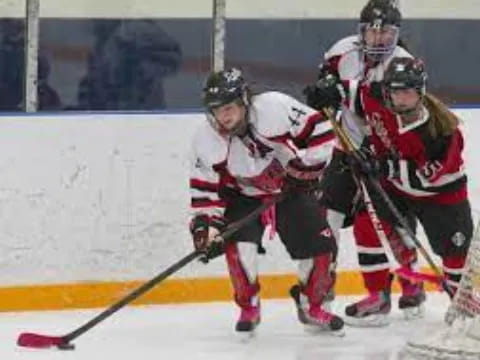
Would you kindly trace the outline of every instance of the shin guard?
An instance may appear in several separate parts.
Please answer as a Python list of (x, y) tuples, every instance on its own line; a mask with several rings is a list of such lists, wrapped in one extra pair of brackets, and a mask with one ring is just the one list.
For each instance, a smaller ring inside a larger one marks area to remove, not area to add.
[(258, 283), (257, 256), (257, 244), (243, 242), (241, 243), (228, 243), (225, 247), (225, 253), (229, 272), (234, 291), (234, 297), (235, 301), (241, 310), (240, 316), (235, 327), (237, 331), (246, 332), (254, 330), (260, 321), (260, 305), (258, 293), (260, 288)]

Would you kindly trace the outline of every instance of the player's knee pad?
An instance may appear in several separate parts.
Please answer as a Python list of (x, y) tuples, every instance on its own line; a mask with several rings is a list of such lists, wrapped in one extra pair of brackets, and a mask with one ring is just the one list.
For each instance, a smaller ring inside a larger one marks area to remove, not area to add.
[(328, 227), (327, 227), (321, 231), (320, 235), (319, 244), (322, 245), (318, 247), (318, 251), (313, 255), (315, 256), (325, 254), (330, 254), (333, 262), (335, 262), (338, 254), (338, 245), (335, 237), (332, 230)]
[(326, 216), (327, 222), (329, 226), (333, 233), (333, 235), (337, 242), (339, 241), (340, 235), (340, 230), (343, 226), (346, 216), (346, 215), (338, 211), (331, 209), (326, 209)]

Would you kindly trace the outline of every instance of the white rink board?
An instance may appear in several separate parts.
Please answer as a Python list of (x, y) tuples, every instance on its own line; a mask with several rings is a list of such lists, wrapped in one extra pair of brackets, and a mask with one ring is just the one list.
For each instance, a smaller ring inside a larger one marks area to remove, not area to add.
[[(191, 251), (191, 242), (187, 229), (189, 197), (188, 192), (188, 151), (192, 134), (204, 115), (197, 114), (169, 115), (158, 114), (126, 115), (119, 114), (101, 115), (20, 116), (0, 117), (0, 286), (24, 284), (55, 283), (97, 280), (125, 280), (150, 278)], [(467, 135), (467, 167), (470, 177), (470, 189), (475, 209), (480, 209), (480, 166), (475, 154), (480, 154), (480, 124), (476, 118), (480, 116), (480, 109), (459, 111), (465, 121), (465, 131)], [(291, 272), (295, 269), (278, 240), (266, 241), (268, 253), (262, 260), (261, 271), (267, 273), (280, 273)], [(200, 277), (226, 274), (222, 258), (206, 266), (199, 264), (188, 266), (175, 276), (188, 277)], [(347, 231), (341, 242), (340, 269), (355, 269), (357, 265), (351, 234)]]

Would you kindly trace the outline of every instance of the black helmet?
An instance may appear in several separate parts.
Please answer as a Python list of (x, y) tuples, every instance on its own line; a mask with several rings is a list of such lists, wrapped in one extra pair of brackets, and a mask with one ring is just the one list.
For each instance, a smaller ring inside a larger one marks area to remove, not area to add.
[[(390, 55), (398, 44), (399, 30), (401, 23), (401, 14), (394, 1), (392, 0), (370, 0), (361, 11), (359, 30), (362, 48), (366, 55), (370, 57), (374, 60), (380, 61), (386, 56)], [(365, 38), (365, 32), (367, 29), (388, 30), (390, 35), (385, 39), (379, 44), (368, 44)]]
[(239, 100), (247, 107), (249, 104), (249, 90), (248, 85), (239, 69), (231, 68), (230, 69), (213, 72), (208, 76), (203, 91), (203, 104), (209, 111), (213, 108)]
[(392, 25), (400, 27), (401, 23), (401, 14), (399, 10), (394, 1), (390, 0), (370, 0), (361, 11), (360, 19), (360, 23), (365, 24), (369, 24), (373, 26), (377, 26)]
[(406, 57), (396, 57), (390, 62), (385, 72), (383, 83), (385, 88), (392, 89), (401, 89), (416, 88), (422, 95), (425, 93), (427, 76), (424, 63), (421, 59)]
[(426, 86), (427, 74), (424, 63), (421, 59), (406, 57), (396, 57), (390, 62), (384, 74), (383, 85), (383, 90), (384, 96), (387, 106), (393, 108), (390, 94), (392, 90), (399, 89), (416, 89), (422, 98), (426, 91)]

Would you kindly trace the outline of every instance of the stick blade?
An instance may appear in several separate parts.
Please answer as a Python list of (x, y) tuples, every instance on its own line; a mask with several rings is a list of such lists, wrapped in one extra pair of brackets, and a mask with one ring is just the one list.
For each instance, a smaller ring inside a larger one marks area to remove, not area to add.
[(67, 342), (63, 337), (59, 336), (50, 336), (32, 333), (21, 333), (17, 340), (17, 345), (23, 347), (42, 349), (65, 345)]
[(414, 271), (405, 267), (400, 267), (393, 272), (401, 278), (411, 281), (415, 283), (422, 283), (427, 282), (435, 284), (439, 287), (441, 286), (442, 278), (436, 275)]

